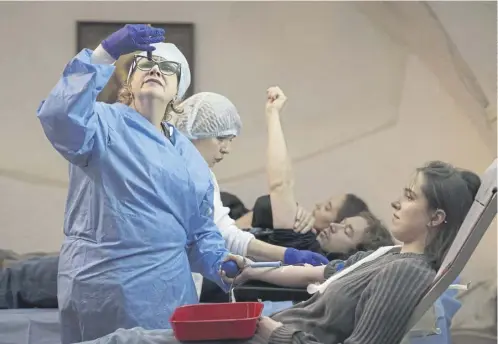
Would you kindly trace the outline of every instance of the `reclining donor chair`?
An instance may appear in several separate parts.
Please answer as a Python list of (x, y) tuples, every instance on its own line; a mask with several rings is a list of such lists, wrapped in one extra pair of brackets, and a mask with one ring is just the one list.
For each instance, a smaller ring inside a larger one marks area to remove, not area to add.
[[(459, 276), (486, 231), (490, 226), (497, 213), (497, 201), (496, 197), (497, 187), (497, 160), (496, 158), (481, 177), (481, 185), (473, 204), (459, 230), (457, 235), (444, 260), (432, 284), (413, 312), (407, 330), (410, 334), (420, 332), (414, 336), (425, 336), (430, 335), (418, 329), (423, 317), (439, 298)], [(234, 288), (234, 296), (237, 301), (254, 301), (258, 299), (262, 301), (303, 301), (311, 297), (305, 288), (286, 288), (259, 281), (251, 281)], [(436, 328), (434, 334), (439, 334)]]

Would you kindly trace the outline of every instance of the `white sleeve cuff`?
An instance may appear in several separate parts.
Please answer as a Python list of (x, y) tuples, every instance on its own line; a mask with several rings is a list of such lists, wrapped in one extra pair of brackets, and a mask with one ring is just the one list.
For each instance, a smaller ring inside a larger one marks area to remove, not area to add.
[(255, 238), (252, 233), (243, 231), (236, 226), (234, 220), (230, 218), (228, 214), (229, 210), (228, 208), (224, 207), (220, 203), (216, 202), (215, 205), (215, 222), (219, 229), (226, 244), (226, 247), (231, 253), (244, 256), (247, 255), (247, 251), (250, 241)]
[(113, 57), (109, 55), (109, 53), (101, 46), (103, 45), (100, 45), (93, 51), (92, 55), (91, 60), (93, 64), (114, 64), (116, 61)]

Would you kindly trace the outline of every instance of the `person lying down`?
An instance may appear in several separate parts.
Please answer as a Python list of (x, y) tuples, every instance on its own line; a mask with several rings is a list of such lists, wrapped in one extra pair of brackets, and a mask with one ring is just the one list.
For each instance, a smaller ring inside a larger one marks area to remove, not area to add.
[[(260, 318), (255, 335), (250, 340), (232, 342), (249, 344), (270, 343), (316, 344), (320, 343), (335, 344), (399, 344), (406, 333), (411, 314), (433, 280), (441, 264), (472, 204), (480, 184), (480, 178), (472, 172), (461, 170), (443, 162), (433, 161), (418, 169), (398, 200), (392, 203), (392, 235), (403, 244), (360, 266), (316, 291), (310, 299), (267, 317)], [(333, 276), (339, 268), (346, 268), (369, 256), (373, 252), (359, 252), (345, 261), (335, 260), (322, 267), (300, 266), (289, 266), (277, 269), (245, 269), (234, 283), (239, 283), (249, 279), (258, 279), (285, 286), (303, 287), (316, 283), (322, 283)], [(87, 344), (122, 343), (177, 343), (171, 331), (164, 330), (152, 331), (137, 328), (128, 330), (122, 330)]]

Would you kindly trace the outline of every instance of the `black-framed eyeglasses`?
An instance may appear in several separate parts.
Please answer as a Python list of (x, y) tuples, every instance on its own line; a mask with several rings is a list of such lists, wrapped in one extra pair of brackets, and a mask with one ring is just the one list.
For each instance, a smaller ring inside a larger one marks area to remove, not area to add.
[(181, 65), (178, 63), (173, 61), (169, 61), (163, 58), (155, 56), (150, 60), (146, 57), (138, 55), (135, 55), (130, 75), (134, 72), (136, 68), (143, 71), (150, 71), (156, 64), (163, 75), (170, 76), (176, 74), (180, 76), (181, 69)]

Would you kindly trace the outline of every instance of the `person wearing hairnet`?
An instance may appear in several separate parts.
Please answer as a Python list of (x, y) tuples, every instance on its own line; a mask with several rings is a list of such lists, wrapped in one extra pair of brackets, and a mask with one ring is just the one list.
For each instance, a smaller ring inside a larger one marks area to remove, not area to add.
[[(232, 259), (242, 266), (243, 258), (228, 254), (224, 241), (213, 220), (213, 186), (208, 165), (189, 140), (171, 126), (162, 122), (165, 112), (175, 109), (175, 103), (183, 97), (190, 83), (189, 64), (175, 45), (164, 42), (164, 30), (141, 24), (128, 24), (105, 39), (94, 51), (84, 49), (66, 65), (61, 78), (38, 109), (38, 116), (45, 134), (53, 146), (69, 163), (69, 186), (64, 223), (65, 238), (60, 253), (58, 279), (58, 296), (63, 344), (85, 341), (101, 337), (120, 328), (143, 327), (149, 329), (170, 328), (169, 318), (177, 306), (198, 303), (191, 272), (199, 272), (227, 291), (230, 287), (221, 280), (220, 267), (223, 260)], [(121, 103), (109, 104), (97, 102), (96, 98), (114, 72), (114, 63), (120, 55), (141, 51), (134, 57), (127, 84), (120, 97)], [(152, 52), (152, 60), (147, 59), (147, 52)]]
[[(181, 104), (184, 113), (175, 116), (174, 121), (178, 130), (191, 140), (211, 168), (216, 164), (222, 161), (224, 156), (230, 152), (231, 142), (240, 132), (242, 124), (238, 111), (233, 103), (228, 99), (220, 94), (209, 92), (201, 92), (190, 97)], [(214, 185), (214, 218), (223, 236), (230, 251), (238, 255), (253, 257), (259, 260), (279, 260), (287, 264), (304, 264), (319, 265), (328, 263), (328, 259), (317, 253), (309, 251), (304, 251), (272, 245), (256, 239), (253, 234), (239, 229), (229, 215), (229, 209), (222, 204), (220, 190), (215, 175), (211, 172)]]

